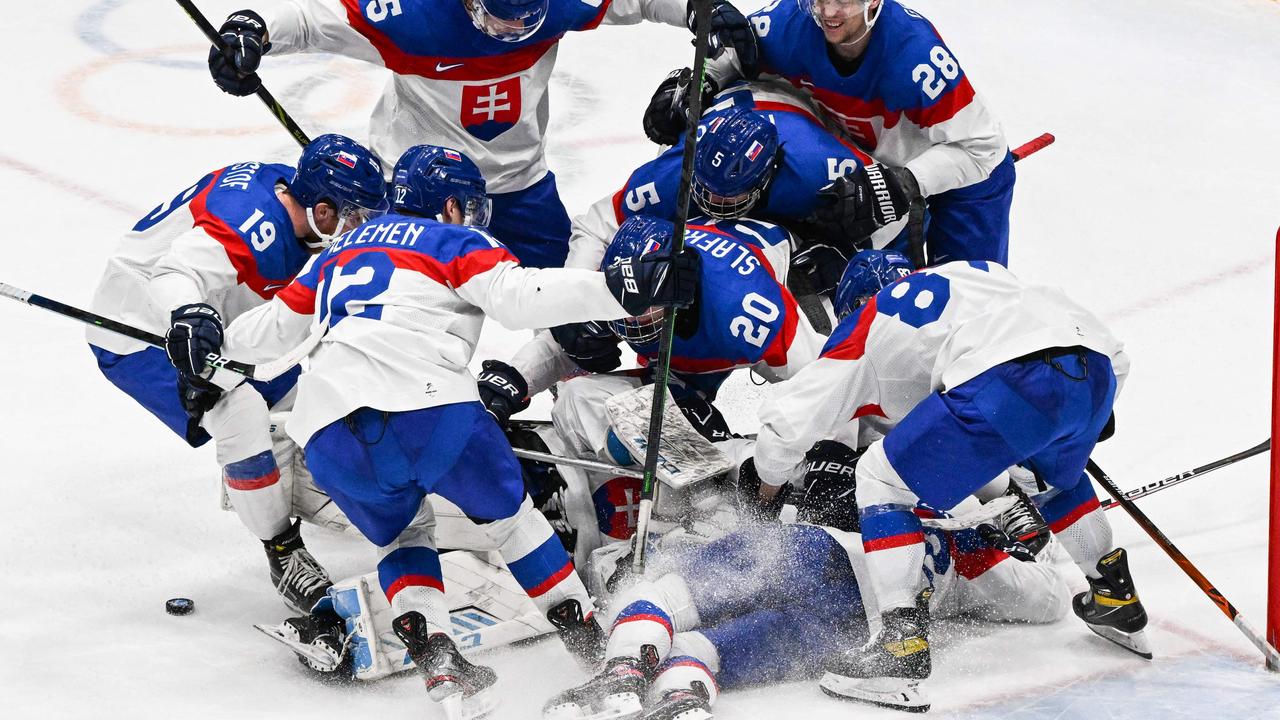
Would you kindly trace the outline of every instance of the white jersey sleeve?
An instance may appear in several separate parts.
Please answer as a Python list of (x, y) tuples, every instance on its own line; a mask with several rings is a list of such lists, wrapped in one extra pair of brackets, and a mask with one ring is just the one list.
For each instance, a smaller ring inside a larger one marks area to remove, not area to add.
[[(294, 348), (307, 337), (314, 321), (314, 303), (309, 292), (303, 292), (296, 279), (270, 301), (241, 315), (225, 329), (223, 354), (240, 361), (257, 364), (275, 360)], [(305, 274), (312, 272), (317, 257), (312, 257), (301, 272)]]
[(203, 302), (217, 291), (238, 285), (237, 273), (222, 244), (208, 235), (203, 228), (196, 227), (177, 237), (167, 253), (157, 261), (149, 289), (152, 305), (165, 314), (181, 305)]
[(661, 23), (682, 28), (686, 27), (685, 11), (687, 6), (685, 0), (612, 0), (603, 20), (604, 24), (625, 25), (648, 21)]
[(268, 38), (271, 44), (271, 56), (303, 52), (327, 52), (380, 65), (384, 64), (380, 55), (372, 43), (349, 24), (346, 11), (339, 0), (286, 0), (267, 18)]
[(608, 195), (593, 203), (586, 212), (575, 217), (572, 222), (569, 252), (565, 267), (581, 268), (591, 270), (599, 269), (607, 248), (619, 226), (615, 205), (615, 195)]
[(537, 332), (534, 338), (527, 343), (510, 359), (509, 364), (516, 369), (527, 382), (531, 397), (545, 391), (561, 379), (577, 370), (577, 366), (564, 352), (552, 336), (548, 329)]
[(476, 274), (455, 290), (462, 299), (482, 309), (485, 313), (509, 329), (537, 329), (584, 320), (584, 307), (594, 311), (591, 319), (612, 320), (628, 315), (609, 290), (602, 272), (579, 269), (559, 268), (538, 269), (521, 267), (513, 261), (500, 262), (490, 270)]

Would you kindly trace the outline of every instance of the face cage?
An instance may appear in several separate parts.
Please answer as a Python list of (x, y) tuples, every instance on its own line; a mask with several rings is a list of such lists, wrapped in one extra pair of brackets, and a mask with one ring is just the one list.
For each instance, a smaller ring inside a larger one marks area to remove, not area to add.
[(695, 202), (702, 211), (712, 217), (720, 220), (742, 218), (749, 212), (762, 195), (762, 188), (757, 188), (743, 194), (729, 198), (725, 198), (712, 193), (695, 175), (692, 182), (692, 191)]
[(639, 345), (645, 345), (656, 341), (661, 335), (665, 313), (661, 307), (654, 307), (643, 315), (623, 318), (619, 320), (610, 321), (609, 326), (616, 335), (625, 341)]
[[(470, 0), (469, 10), (473, 25), (483, 33), (488, 36), (503, 42), (519, 42), (528, 38), (535, 34), (541, 27), (546, 18), (547, 13), (534, 11), (524, 17), (511, 20), (502, 19), (487, 10), (484, 6), (484, 0)], [(530, 23), (528, 19), (534, 16), (538, 16)]]

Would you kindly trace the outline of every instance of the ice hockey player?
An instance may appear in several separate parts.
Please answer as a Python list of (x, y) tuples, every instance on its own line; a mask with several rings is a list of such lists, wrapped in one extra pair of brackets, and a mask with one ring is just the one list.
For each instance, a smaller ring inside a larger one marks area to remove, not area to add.
[[(568, 646), (583, 656), (598, 652), (598, 632), (591, 600), (553, 529), (525, 495), (519, 467), (497, 424), (478, 401), (475, 378), (466, 371), (486, 314), (512, 328), (627, 317), (655, 305), (685, 305), (694, 298), (698, 257), (665, 250), (600, 271), (522, 268), (509, 251), (482, 228), (491, 210), (481, 173), (460, 151), (434, 146), (415, 146), (402, 157), (394, 169), (393, 211), (344, 235), (314, 259), (272, 302), (229, 326), (227, 350), (250, 361), (297, 344), (314, 321), (328, 328), (299, 384), (296, 406), (285, 429), (303, 449), (316, 483), (378, 549), (379, 582), (396, 615), (392, 625), (425, 678), (430, 697), (473, 714), (492, 705), (493, 670), (467, 663), (451, 640), (428, 492), (444, 496), (485, 529), (512, 573), (542, 612), (552, 614)], [(264, 335), (275, 335), (276, 343), (259, 342)]]
[(909, 705), (920, 702), (919, 682), (931, 673), (928, 634), (915, 603), (919, 585), (914, 576), (926, 549), (919, 519), (910, 510), (919, 502), (946, 512), (1015, 464), (1030, 472), (1050, 491), (1036, 499), (1046, 522), (1087, 577), (1091, 590), (1075, 597), (1074, 610), (1094, 632), (1148, 658), (1145, 611), (1135, 592), (1124, 550), (1113, 546), (1111, 529), (1082, 467), (1111, 418), (1112, 405), (1129, 367), (1120, 342), (1091, 314), (1054, 288), (1026, 284), (994, 262), (958, 262), (916, 272), (882, 289), (857, 310), (842, 304), (837, 310), (846, 314), (817, 360), (773, 392), (760, 411), (761, 427), (754, 457), (765, 495), (803, 474), (804, 454), (815, 442), (849, 430), (850, 417), (885, 436), (871, 444), (857, 466), (857, 495), (870, 582), (882, 610), (883, 628), (873, 641), (831, 663), (822, 686), (830, 692), (872, 702)]
[[(875, 632), (880, 602), (868, 581), (855, 498), (855, 468), (859, 454), (842, 443), (824, 439), (805, 454), (804, 495), (797, 505), (797, 524), (776, 523), (776, 517), (762, 524), (749, 524), (705, 546), (679, 551), (672, 558), (658, 554), (651, 562), (660, 570), (611, 598), (611, 621), (604, 669), (588, 683), (558, 695), (545, 704), (543, 717), (549, 720), (589, 720), (643, 717), (647, 720), (704, 720), (712, 717), (711, 705), (723, 689), (821, 675), (825, 661), (851, 644), (860, 644)], [(1018, 562), (983, 540), (974, 529), (947, 531), (927, 526), (925, 550), (910, 582), (926, 588), (917, 612), (934, 618), (964, 615), (994, 621), (1049, 623), (1064, 615), (1069, 595), (1066, 583), (1050, 563)]]
[[(683, 0), (613, 0), (607, 3), (572, 0), (293, 0), (280, 4), (269, 21), (248, 9), (231, 14), (218, 32), (230, 49), (226, 55), (211, 49), (209, 67), (217, 86), (234, 95), (251, 95), (261, 84), (255, 72), (263, 54), (280, 55), (298, 52), (330, 52), (384, 66), (394, 73), (371, 117), (372, 148), (385, 158), (395, 157), (424, 140), (461, 149), (479, 165), (488, 182), (494, 208), (494, 222), (488, 229), (527, 266), (547, 267), (564, 265), (570, 222), (544, 158), (549, 99), (548, 86), (560, 40), (567, 32), (591, 30), (601, 24), (633, 24), (645, 19), (683, 27), (688, 21)], [(740, 54), (747, 73), (754, 64), (755, 40), (742, 15), (726, 0), (715, 0), (716, 11), (712, 28), (718, 46)]]
[[(952, 53), (927, 18), (893, 0), (772, 0), (749, 18), (759, 40), (760, 71), (765, 77), (779, 76), (809, 94), (829, 118), (865, 150), (893, 169), (889, 174), (912, 198), (927, 200), (928, 218), (925, 236), (929, 264), (972, 259), (1008, 263), (1009, 212), (1015, 178), (1014, 164), (1001, 128)], [(672, 107), (671, 94), (660, 86), (647, 113), (653, 117), (645, 125), (667, 127), (654, 141), (670, 143), (672, 128), (679, 130), (681, 107)], [(707, 72), (721, 87), (738, 74), (730, 56), (711, 61)], [(832, 190), (838, 197), (857, 190), (839, 179)], [(843, 221), (837, 212), (826, 215), (838, 227)]]
[(167, 351), (91, 327), (86, 337), (104, 375), (195, 448), (214, 438), (228, 496), (245, 526), (264, 542), (272, 581), (287, 604), (305, 612), (326, 592), (329, 577), (304, 546), (296, 523), (290, 525), (289, 502), (280, 485), (269, 432), (268, 407), (290, 401), (298, 370), (269, 383), (245, 383), (225, 393), (207, 381), (197, 365), (205, 352), (220, 349), (224, 323), (272, 298), (293, 279), (313, 253), (386, 203), (381, 164), (368, 150), (342, 135), (323, 135), (303, 150), (296, 169), (280, 164), (245, 162), (214, 170), (136, 223), (108, 262), (91, 307), (96, 312), (157, 334), (166, 334)]
[[(703, 116), (695, 158), (692, 197), (700, 212), (718, 220), (750, 217), (784, 225), (798, 236), (794, 265), (807, 281), (796, 289), (828, 294), (833, 289), (849, 257), (860, 247), (866, 247), (873, 233), (888, 224), (900, 229), (908, 208), (907, 198), (894, 184), (889, 203), (875, 202), (874, 178), (887, 178), (886, 171), (853, 144), (830, 133), (818, 119), (814, 106), (786, 84), (757, 82), (736, 85), (718, 94)], [(682, 149), (678, 145), (634, 170), (621, 190), (597, 202), (575, 221), (569, 265), (595, 268), (613, 232), (624, 219), (640, 213), (670, 220), (675, 219)], [(848, 193), (839, 200), (850, 222), (836, 230), (813, 221), (814, 214), (823, 198), (819, 191), (845, 175), (860, 193)]]

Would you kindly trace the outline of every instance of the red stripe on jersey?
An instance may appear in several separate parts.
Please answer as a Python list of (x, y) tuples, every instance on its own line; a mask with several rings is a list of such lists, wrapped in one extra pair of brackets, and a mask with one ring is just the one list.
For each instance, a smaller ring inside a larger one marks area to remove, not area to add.
[(1100, 508), (1100, 503), (1097, 497), (1092, 497), (1068, 513), (1068, 514), (1049, 524), (1050, 530), (1054, 533), (1060, 533), (1089, 513)]
[(418, 272), (444, 285), (456, 289), (477, 275), (492, 269), (502, 262), (510, 261), (518, 264), (518, 260), (504, 247), (478, 249), (457, 257), (447, 263), (425, 254), (396, 248), (354, 248), (341, 251), (337, 256), (335, 265), (341, 265), (352, 257), (367, 252), (379, 252), (385, 254), (397, 268)]
[(954, 85), (938, 100), (927, 108), (908, 110), (905, 115), (914, 123), (925, 128), (938, 125), (951, 119), (961, 110), (968, 106), (974, 98), (975, 92), (966, 76), (961, 78), (959, 83)]
[(595, 17), (582, 27), (577, 30), (581, 31), (586, 31), (596, 29), (602, 22), (611, 5), (612, 0), (605, 0), (601, 6)]
[(402, 50), (386, 35), (368, 22), (360, 10), (361, 0), (341, 0), (346, 10), (349, 25), (367, 39), (375, 47), (387, 68), (400, 75), (413, 75), (433, 79), (459, 81), (491, 80), (523, 72), (537, 63), (560, 39), (560, 35), (499, 55), (475, 57), (444, 57), (417, 55)]
[(526, 594), (531, 598), (538, 597), (548, 592), (562, 581), (573, 573), (574, 569), (571, 559), (560, 569), (554, 573), (544, 581), (535, 587), (526, 589)]
[(887, 416), (879, 404), (868, 404), (858, 407), (850, 419), (855, 419), (872, 415), (887, 418)]
[(886, 550), (924, 542), (922, 531), (917, 531), (876, 539), (863, 541), (864, 551), (869, 552)]
[(315, 313), (316, 291), (295, 280), (278, 293), (276, 297), (294, 312), (301, 315), (310, 315)]
[(388, 586), (385, 592), (388, 602), (392, 601), (396, 594), (407, 587), (415, 586), (420, 587), (430, 587), (444, 593), (443, 583), (440, 579), (429, 575), (406, 575), (399, 578)]
[(953, 535), (948, 534), (947, 538), (955, 565), (956, 572), (962, 577), (972, 580), (980, 576), (1010, 556), (999, 548), (987, 547), (972, 551), (964, 551), (959, 549)]
[(224, 480), (229, 488), (238, 491), (251, 491), (265, 488), (276, 484), (280, 478), (280, 474), (278, 468), (274, 468), (265, 475), (256, 478), (238, 479), (229, 477), (224, 474)]
[(857, 324), (853, 331), (836, 346), (823, 353), (821, 357), (842, 360), (858, 360), (865, 354), (866, 341), (876, 314), (876, 298), (873, 296), (861, 311)]
[(207, 207), (207, 199), (209, 194), (216, 186), (225, 168), (215, 171), (213, 180), (190, 201), (189, 209), (193, 217), (193, 226), (201, 228), (212, 238), (222, 245), (225, 253), (237, 274), (237, 281), (265, 300), (269, 300), (276, 295), (283, 286), (267, 290), (268, 281), (259, 274), (252, 252), (240, 235), (221, 218), (213, 214)]
[(625, 218), (622, 211), (622, 203), (630, 180), (629, 178), (628, 184), (619, 189), (612, 197), (612, 206), (614, 211), (616, 224), (621, 225)]

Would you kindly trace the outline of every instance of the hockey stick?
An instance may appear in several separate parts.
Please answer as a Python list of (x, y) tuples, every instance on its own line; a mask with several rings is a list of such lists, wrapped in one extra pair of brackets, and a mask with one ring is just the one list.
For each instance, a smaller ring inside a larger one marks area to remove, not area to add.
[(1252, 625), (1145, 514), (1127, 497), (1091, 458), (1085, 467), (1089, 473), (1129, 514), (1134, 520), (1171, 558), (1236, 626), (1263, 655), (1270, 666), (1280, 666), (1280, 654), (1265, 640), (1263, 635)]
[(555, 464), (561, 464), (595, 471), (608, 473), (624, 477), (643, 479), (645, 474), (641, 471), (600, 462), (559, 456), (547, 453), (519, 448), (513, 448), (513, 453), (519, 458)]
[[(276, 119), (291, 135), (300, 146), (304, 147), (310, 143), (310, 138), (296, 123), (281, 105), (260, 82), (256, 94), (268, 108)], [(176, 0), (177, 4), (182, 8), (219, 52), (228, 55), (228, 50), (217, 31), (191, 0)]]
[[(651, 517), (656, 487), (656, 474), (663, 416), (668, 391), (667, 386), (677, 310), (670, 306), (665, 314), (660, 339), (658, 363), (654, 381), (655, 389), (650, 412), (646, 451), (643, 469), (640, 505), (638, 509), (635, 550), (632, 561), (632, 570), (639, 576), (644, 570), (649, 521)], [(674, 255), (683, 252), (684, 236), (689, 207), (697, 131), (702, 112), (702, 96), (710, 23), (710, 0), (691, 0), (695, 10), (695, 53), (690, 82), (680, 182), (672, 242)]]
[[(1142, 498), (1169, 487), (1208, 473), (1234, 463), (1257, 455), (1269, 450), (1272, 442), (1268, 439), (1250, 449), (1164, 479), (1123, 493), (1124, 497), (1130, 500), (1134, 500)], [(1101, 505), (1104, 510), (1114, 508), (1119, 504), (1111, 498), (1103, 501)]]
[[(165, 338), (161, 336), (12, 286), (0, 282), (0, 295), (132, 339), (140, 341), (161, 349), (165, 348)], [(303, 342), (281, 358), (257, 365), (232, 360), (210, 352), (204, 360), (210, 368), (225, 370), (255, 381), (270, 381), (284, 374), (310, 353), (323, 335), (323, 326)]]
[(1056, 140), (1055, 136), (1050, 133), (1045, 133), (1037, 137), (1012, 150), (1015, 163), (1043, 149), (1051, 144)]

